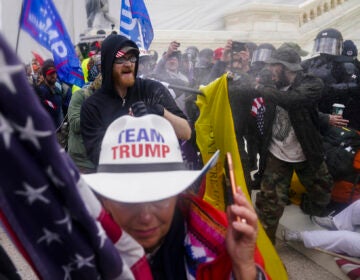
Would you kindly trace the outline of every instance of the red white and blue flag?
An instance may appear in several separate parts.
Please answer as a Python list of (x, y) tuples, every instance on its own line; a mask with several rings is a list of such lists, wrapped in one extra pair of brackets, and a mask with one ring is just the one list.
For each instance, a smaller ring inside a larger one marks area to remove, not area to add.
[(265, 105), (264, 100), (262, 97), (258, 97), (253, 99), (252, 107), (251, 111), (252, 117), (253, 115), (256, 119), (257, 127), (259, 131), (259, 132), (262, 136), (264, 132), (264, 123)]
[(55, 129), (50, 117), (41, 104), (26, 78), (23, 65), (0, 34), (0, 152), (1, 156), (0, 167), (0, 216), (7, 230), (40, 279), (140, 279), (139, 273), (146, 277), (141, 279), (152, 279), (142, 248), (120, 229), (104, 211), (96, 198), (84, 181), (68, 155), (60, 148), (55, 135)]

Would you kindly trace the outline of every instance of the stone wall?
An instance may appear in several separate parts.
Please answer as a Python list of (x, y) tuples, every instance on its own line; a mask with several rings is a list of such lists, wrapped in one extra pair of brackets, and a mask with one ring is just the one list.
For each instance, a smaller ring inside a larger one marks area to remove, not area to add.
[(251, 3), (244, 5), (238, 10), (230, 14), (224, 15), (224, 30), (218, 31), (200, 31), (156, 30), (152, 48), (161, 52), (167, 49), (168, 43), (172, 40), (177, 40), (183, 44), (181, 50), (184, 50), (187, 46), (194, 45), (200, 48), (209, 47), (214, 49), (224, 45), (227, 39), (243, 41), (251, 41), (257, 44), (267, 42), (278, 46), (285, 41), (292, 41), (297, 43), (310, 52), (312, 51), (313, 41), (318, 33), (323, 29), (331, 27), (338, 29), (343, 35), (344, 39), (351, 39), (360, 47), (360, 0), (309, 0), (298, 6), (283, 4), (277, 4)]

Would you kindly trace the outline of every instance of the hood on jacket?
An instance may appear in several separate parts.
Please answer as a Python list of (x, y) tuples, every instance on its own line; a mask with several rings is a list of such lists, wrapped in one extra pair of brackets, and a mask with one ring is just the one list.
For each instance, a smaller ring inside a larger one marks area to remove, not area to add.
[[(101, 71), (103, 79), (102, 88), (109, 92), (113, 92), (112, 69), (116, 53), (125, 46), (129, 46), (134, 48), (138, 50), (137, 45), (132, 41), (125, 37), (121, 35), (115, 34), (110, 34), (103, 42), (101, 48)], [(138, 68), (139, 52), (136, 53), (137, 61), (135, 67), (135, 77), (137, 74)]]

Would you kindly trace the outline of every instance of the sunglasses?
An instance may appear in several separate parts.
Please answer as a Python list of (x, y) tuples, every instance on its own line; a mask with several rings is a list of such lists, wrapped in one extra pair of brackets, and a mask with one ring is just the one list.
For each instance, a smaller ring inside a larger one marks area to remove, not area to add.
[(119, 64), (121, 65), (126, 63), (127, 62), (133, 63), (137, 62), (137, 57), (133, 56), (132, 56), (128, 58), (125, 57), (115, 58), (114, 62), (115, 64)]

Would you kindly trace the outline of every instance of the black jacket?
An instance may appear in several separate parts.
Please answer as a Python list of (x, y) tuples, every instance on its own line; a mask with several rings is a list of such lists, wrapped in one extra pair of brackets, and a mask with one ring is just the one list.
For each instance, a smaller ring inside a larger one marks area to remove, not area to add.
[[(82, 106), (81, 110), (80, 121), (81, 132), (86, 150), (89, 157), (92, 162), (97, 165), (98, 163), (102, 139), (109, 124), (119, 117), (128, 114), (130, 106), (137, 101), (144, 101), (146, 105), (160, 104), (164, 106), (167, 110), (176, 115), (186, 119), (186, 117), (183, 113), (177, 106), (174, 100), (167, 89), (160, 83), (156, 81), (137, 78), (134, 85), (128, 89), (127, 96), (123, 99), (117, 94), (113, 87), (112, 74), (112, 67), (116, 52), (125, 46), (130, 46), (137, 48), (136, 44), (121, 35), (111, 35), (103, 42), (101, 53), (101, 68), (103, 79), (102, 87), (86, 100)], [(138, 63), (137, 61), (135, 70), (137, 73)]]
[(320, 133), (320, 123), (317, 105), (320, 98), (323, 87), (323, 82), (319, 78), (299, 72), (293, 84), (288, 91), (282, 92), (274, 88), (266, 87), (258, 89), (258, 94), (264, 98), (266, 109), (264, 119), (264, 137), (262, 140), (260, 159), (260, 170), (264, 170), (268, 149), (272, 135), (272, 128), (277, 105), (282, 107), (288, 112), (290, 120), (298, 140), (309, 164), (316, 170), (324, 159), (324, 154), (321, 134)]
[(332, 104), (337, 103), (345, 104), (344, 117), (345, 119), (349, 119), (350, 123), (349, 126), (359, 130), (359, 109), (358, 111), (360, 85), (360, 70), (357, 65), (357, 61), (345, 56), (335, 56), (323, 54), (322, 55), (303, 61), (302, 66), (305, 73), (308, 73), (322, 79), (324, 83), (324, 88), (322, 92), (322, 96), (319, 103), (319, 109), (321, 112), (331, 114), (332, 112)]

